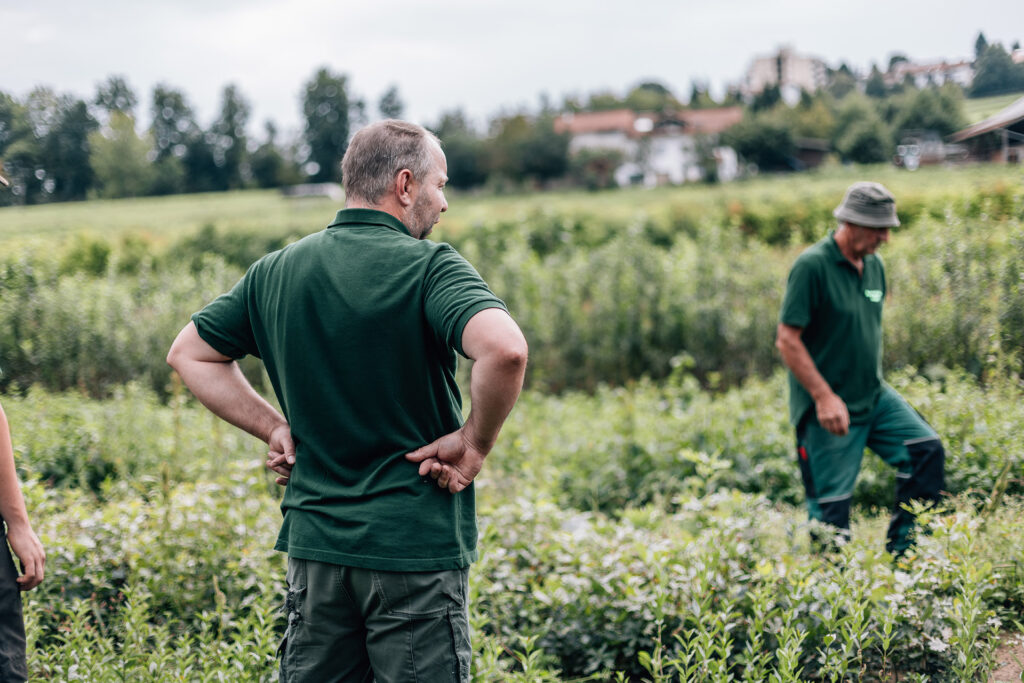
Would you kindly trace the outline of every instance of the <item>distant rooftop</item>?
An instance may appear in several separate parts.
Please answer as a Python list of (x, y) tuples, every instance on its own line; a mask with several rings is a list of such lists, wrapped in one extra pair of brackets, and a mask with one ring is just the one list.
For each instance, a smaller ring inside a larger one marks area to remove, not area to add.
[(637, 138), (656, 133), (659, 127), (673, 124), (682, 125), (685, 132), (696, 134), (719, 134), (742, 120), (743, 110), (739, 106), (709, 109), (681, 110), (667, 113), (637, 112), (627, 109), (563, 114), (556, 119), (554, 125), (556, 132), (577, 135), (612, 132), (618, 132), (632, 138)]
[(950, 139), (954, 142), (958, 142), (1001, 129), (1006, 129), (1024, 120), (1024, 97), (1021, 97), (999, 112), (979, 122), (961, 130), (953, 134)]

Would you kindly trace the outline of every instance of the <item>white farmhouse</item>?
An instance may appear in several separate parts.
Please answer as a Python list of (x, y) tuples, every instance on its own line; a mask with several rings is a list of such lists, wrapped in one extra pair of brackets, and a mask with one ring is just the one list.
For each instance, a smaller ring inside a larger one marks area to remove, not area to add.
[(615, 181), (620, 186), (639, 184), (650, 187), (668, 184), (674, 185), (703, 180), (709, 164), (714, 164), (718, 179), (726, 182), (736, 177), (738, 167), (734, 150), (719, 147), (718, 138), (722, 132), (742, 119), (742, 110), (739, 106), (713, 109), (689, 110), (665, 113), (643, 113), (625, 109), (607, 111), (563, 114), (555, 120), (555, 130), (571, 135), (569, 147), (570, 155), (585, 150), (604, 150), (618, 152), (624, 161), (614, 170)]

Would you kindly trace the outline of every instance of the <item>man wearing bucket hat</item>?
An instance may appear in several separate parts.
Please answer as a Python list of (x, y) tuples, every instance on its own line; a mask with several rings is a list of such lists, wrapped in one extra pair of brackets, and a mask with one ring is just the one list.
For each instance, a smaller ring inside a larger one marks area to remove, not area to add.
[(912, 545), (913, 516), (904, 506), (913, 501), (936, 502), (944, 485), (944, 448), (935, 430), (893, 389), (883, 382), (881, 370), (882, 310), (887, 289), (883, 264), (875, 252), (889, 237), (889, 229), (899, 225), (893, 196), (884, 186), (869, 181), (852, 184), (834, 213), (839, 227), (799, 256), (790, 271), (779, 320), (776, 345), (789, 372), (790, 420), (796, 429), (797, 453), (811, 519), (833, 526), (841, 537), (849, 538), (850, 501), (866, 446), (898, 471), (895, 501), (885, 548), (899, 557)]

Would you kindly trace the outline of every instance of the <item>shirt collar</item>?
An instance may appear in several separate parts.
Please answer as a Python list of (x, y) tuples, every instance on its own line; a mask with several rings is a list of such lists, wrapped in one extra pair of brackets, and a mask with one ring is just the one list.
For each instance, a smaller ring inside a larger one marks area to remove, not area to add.
[(338, 228), (359, 225), (378, 225), (406, 235), (412, 236), (408, 229), (400, 220), (388, 213), (373, 209), (351, 208), (338, 211), (335, 220), (326, 227), (331, 228)]
[(826, 241), (827, 248), (835, 261), (847, 263), (852, 266), (839, 247), (835, 239), (835, 230), (831, 230)]

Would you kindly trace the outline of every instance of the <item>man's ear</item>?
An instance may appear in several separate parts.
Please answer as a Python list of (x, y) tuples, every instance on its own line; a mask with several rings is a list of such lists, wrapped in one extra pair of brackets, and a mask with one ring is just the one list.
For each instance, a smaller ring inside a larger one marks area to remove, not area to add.
[(409, 169), (403, 169), (396, 174), (395, 194), (397, 199), (402, 206), (411, 206), (413, 202), (412, 192), (415, 181), (411, 172)]

